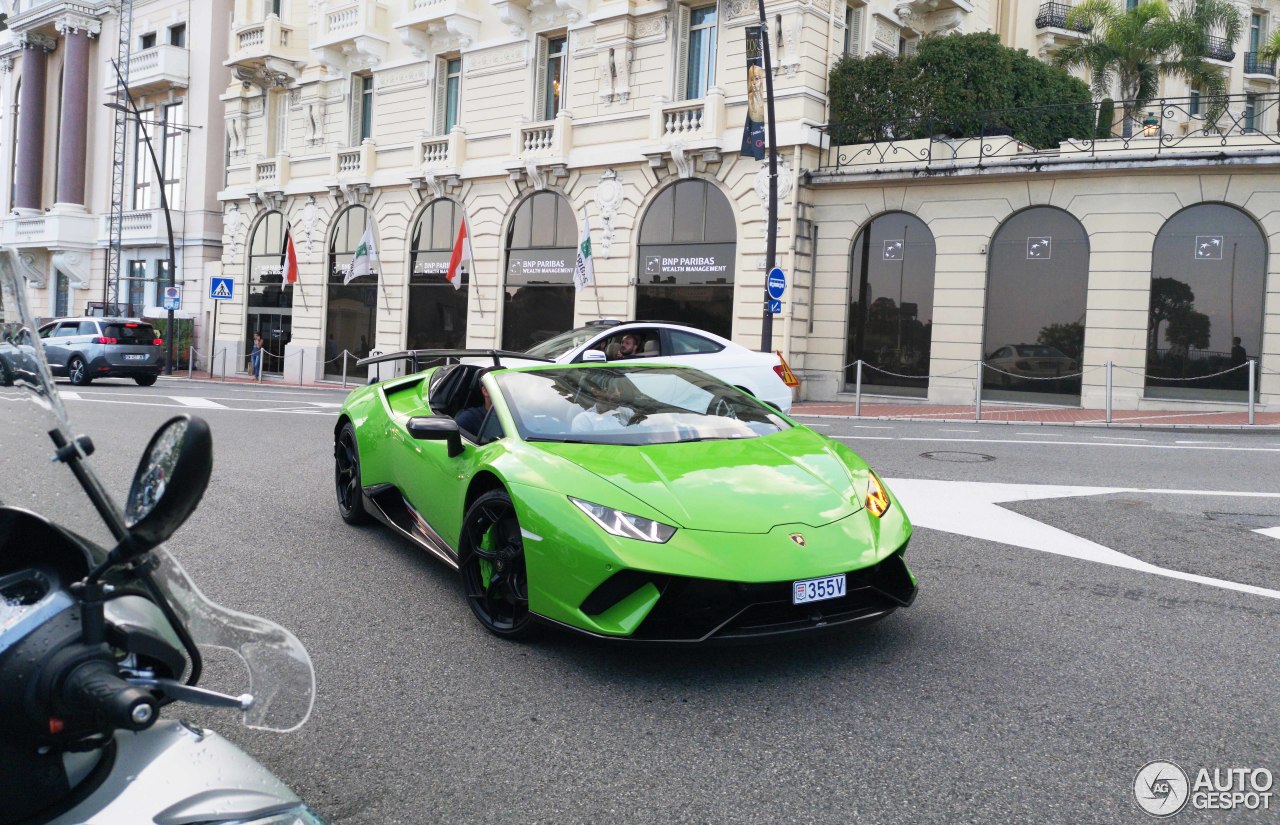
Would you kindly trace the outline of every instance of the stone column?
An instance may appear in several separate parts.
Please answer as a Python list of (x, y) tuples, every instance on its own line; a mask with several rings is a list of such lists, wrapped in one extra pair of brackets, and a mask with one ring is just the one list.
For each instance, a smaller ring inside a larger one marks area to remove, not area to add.
[(22, 83), (19, 103), (18, 156), (16, 167), (16, 179), (15, 208), (36, 211), (42, 209), (43, 157), (45, 146), (45, 95), (47, 75), (47, 56), (55, 47), (56, 41), (46, 36), (25, 31), (17, 36), (22, 45)]
[(85, 202), (85, 186), (90, 38), (90, 31), (59, 22), (59, 30), (63, 32), (65, 53), (63, 76), (61, 124), (56, 203), (83, 206)]

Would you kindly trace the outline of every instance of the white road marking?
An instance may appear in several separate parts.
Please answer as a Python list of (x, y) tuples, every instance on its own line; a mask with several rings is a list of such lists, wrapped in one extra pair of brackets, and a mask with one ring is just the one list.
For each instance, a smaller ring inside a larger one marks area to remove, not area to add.
[(981, 432), (980, 430), (958, 429), (939, 429), (939, 432), (954, 433), (976, 433)]
[(1257, 529), (1253, 531), (1262, 535), (1278, 539), (1280, 539), (1280, 526), (1277, 527)]
[(1027, 436), (1053, 438), (1065, 438), (1066, 436), (1062, 434), (1058, 434), (1038, 432), (1019, 432), (1013, 434), (1016, 436)]
[(1200, 441), (1180, 440), (1176, 440), (1174, 444), (1193, 445), (1216, 444), (1221, 444), (1225, 442), (1217, 441)]
[(889, 430), (896, 429), (892, 426), (867, 425), (850, 425), (856, 429), (870, 429)]
[(167, 396), (182, 405), (195, 408), (210, 409), (228, 409), (225, 405), (207, 398), (192, 396)]
[(1145, 493), (1208, 496), (1214, 495), (1280, 498), (1280, 493), (1124, 488), (961, 482), (914, 479), (887, 479), (889, 486), (901, 501), (913, 524), (951, 533), (1074, 558), (1280, 600), (1280, 591), (1159, 567), (999, 506), (1009, 502), (1129, 493)]
[(72, 391), (58, 391), (61, 398), (65, 400), (82, 400), (80, 393)]
[(860, 436), (831, 436), (840, 440), (896, 440), (917, 442), (948, 443), (1012, 444), (1022, 445), (1037, 444), (1055, 446), (1084, 446), (1097, 447), (1101, 446), (1144, 449), (1227, 451), (1238, 452), (1280, 453), (1280, 448), (1258, 447), (1210, 446), (1135, 443), (1086, 441), (1082, 442), (1017, 440), (1009, 439), (987, 439), (965, 438)]
[(1093, 436), (1093, 438), (1099, 440), (1122, 441), (1145, 442), (1150, 440), (1146, 438), (1134, 437), (1106, 436)]

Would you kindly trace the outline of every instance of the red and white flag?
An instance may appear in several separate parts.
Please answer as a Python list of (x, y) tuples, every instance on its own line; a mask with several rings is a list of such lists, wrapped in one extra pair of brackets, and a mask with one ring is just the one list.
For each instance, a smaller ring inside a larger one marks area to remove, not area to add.
[(282, 251), (281, 266), (284, 283), (289, 284), (296, 284), (298, 280), (298, 264), (295, 245), (292, 238), (290, 229), (286, 227), (284, 245)]
[(461, 276), (460, 269), (464, 259), (467, 264), (467, 271), (471, 272), (474, 265), (468, 225), (464, 217), (461, 223), (455, 243), (453, 247), (445, 279), (457, 289), (461, 288)]

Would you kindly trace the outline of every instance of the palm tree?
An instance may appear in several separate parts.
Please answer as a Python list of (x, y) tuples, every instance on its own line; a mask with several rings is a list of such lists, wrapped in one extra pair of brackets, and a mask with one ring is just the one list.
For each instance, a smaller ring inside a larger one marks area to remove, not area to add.
[(1243, 18), (1230, 0), (1179, 0), (1172, 6), (1165, 0), (1147, 0), (1122, 13), (1111, 0), (1085, 0), (1067, 14), (1067, 27), (1088, 33), (1083, 39), (1060, 48), (1054, 58), (1056, 64), (1067, 69), (1089, 69), (1095, 96), (1101, 99), (1116, 90), (1123, 108), (1123, 135), (1130, 138), (1139, 114), (1157, 94), (1162, 76), (1183, 77), (1208, 97), (1219, 97), (1226, 92), (1226, 80), (1221, 71), (1206, 59), (1209, 37), (1214, 32), (1233, 45), (1240, 37), (1243, 26)]

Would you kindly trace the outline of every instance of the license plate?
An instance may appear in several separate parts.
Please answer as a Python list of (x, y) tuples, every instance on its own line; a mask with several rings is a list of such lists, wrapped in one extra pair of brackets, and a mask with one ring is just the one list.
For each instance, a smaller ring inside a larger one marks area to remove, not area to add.
[(145, 354), (125, 354), (124, 357), (125, 360), (145, 360), (149, 357)]
[(798, 604), (838, 598), (843, 597), (846, 593), (846, 578), (844, 574), (793, 582), (793, 604)]

